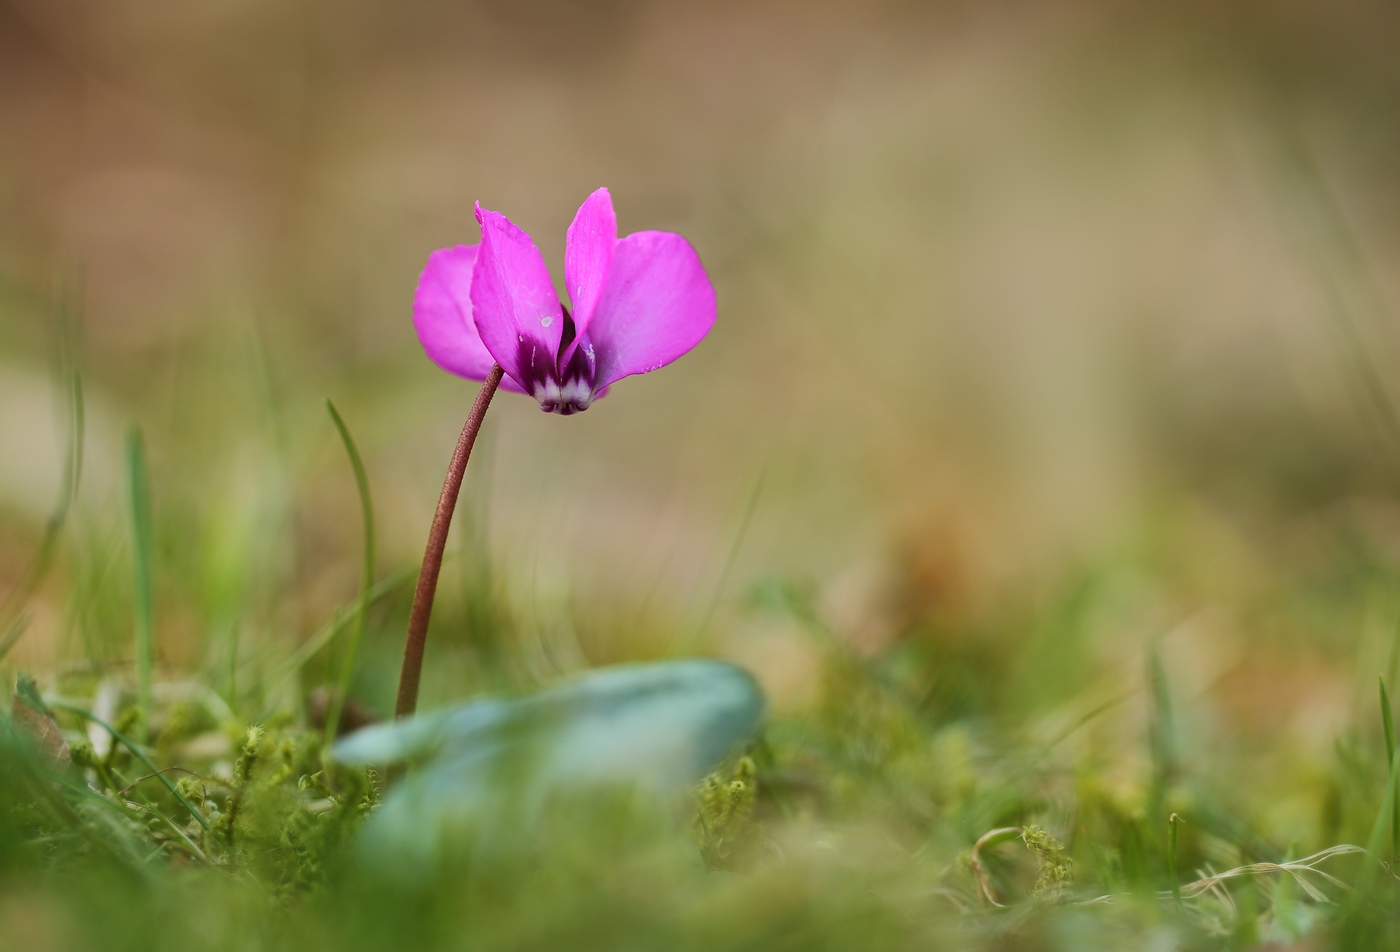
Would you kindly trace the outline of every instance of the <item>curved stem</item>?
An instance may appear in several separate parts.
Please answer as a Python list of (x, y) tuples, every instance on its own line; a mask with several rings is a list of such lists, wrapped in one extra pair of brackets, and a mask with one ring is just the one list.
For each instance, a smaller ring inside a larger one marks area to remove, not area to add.
[(503, 368), (495, 363), (485, 380), (461, 433), (452, 457), (430, 530), (412, 605), (394, 716), (400, 718), (413, 714), (416, 709), (427, 630), (449, 528), (470, 453), (492, 398), (503, 376)]

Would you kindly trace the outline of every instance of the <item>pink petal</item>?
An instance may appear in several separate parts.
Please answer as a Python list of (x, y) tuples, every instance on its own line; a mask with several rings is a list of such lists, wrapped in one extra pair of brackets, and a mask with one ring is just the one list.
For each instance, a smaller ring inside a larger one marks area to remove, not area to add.
[[(421, 343), (430, 359), (450, 373), (473, 380), (484, 380), (495, 361), (482, 342), (471, 316), (470, 286), (479, 245), (458, 245), (434, 251), (429, 257), (416, 289), (413, 307), (414, 324)], [(510, 377), (502, 379), (502, 387), (520, 392), (521, 388)]]
[(477, 245), (459, 245), (434, 251), (429, 257), (416, 289), (413, 306), (414, 324), (421, 343), (430, 358), (445, 370), (468, 379), (484, 380), (494, 361), (482, 343), (471, 318), (470, 285), (478, 249)]
[(605, 286), (617, 239), (617, 225), (609, 190), (601, 187), (591, 194), (581, 206), (567, 232), (565, 258), (565, 283), (572, 306), (572, 316), (579, 338), (585, 335)]
[(650, 231), (631, 234), (617, 243), (605, 291), (594, 312), (589, 333), (598, 359), (594, 387), (599, 390), (624, 376), (652, 371), (680, 357), (702, 340), (715, 321), (716, 310), (714, 290), (693, 247), (679, 234)]
[(544, 260), (529, 236), (500, 214), (476, 205), (476, 217), (482, 228), (482, 240), (470, 288), (473, 319), (483, 345), (510, 376), (527, 392), (535, 395), (544, 382), (557, 376), (555, 366), (564, 325), (562, 309)]

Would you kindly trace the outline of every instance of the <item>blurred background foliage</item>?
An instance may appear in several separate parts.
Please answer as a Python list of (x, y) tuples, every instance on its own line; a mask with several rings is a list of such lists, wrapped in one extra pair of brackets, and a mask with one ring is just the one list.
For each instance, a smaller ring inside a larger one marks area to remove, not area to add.
[[(1141, 816), (1188, 775), (1268, 849), (1364, 841), (1380, 797), (1375, 675), (1396, 676), (1400, 446), (1400, 8), (1384, 2), (971, 3), (506, 2), (6, 0), (0, 4), (0, 590), (21, 590), (62, 487), (67, 425), (60, 351), (80, 352), (86, 423), (82, 480), (53, 570), (28, 603), (28, 624), (0, 667), (36, 671), (47, 684), (130, 668), (133, 567), (120, 447), (129, 423), (145, 433), (153, 504), (156, 650), (162, 678), (204, 680), (245, 721), (299, 705), (326, 678), (323, 655), (287, 684), (270, 675), (356, 591), (361, 527), (354, 483), (322, 401), (333, 398), (364, 453), (379, 519), (379, 566), (412, 576), (455, 435), (476, 390), (426, 361), (409, 322), (413, 286), (430, 250), (477, 239), (473, 200), (511, 216), (561, 276), (564, 228), (591, 188), (611, 187), (623, 230), (682, 231), (700, 251), (718, 291), (720, 319), (704, 344), (664, 373), (626, 380), (581, 417), (544, 416), (525, 397), (498, 397), (467, 478), (428, 648), (423, 706), (610, 662), (701, 652), (737, 659), (769, 690), (779, 732), (823, 731), (847, 764), (879, 767), (881, 806), (944, 819), (962, 847), (1016, 810), (1014, 759), (986, 774), (986, 732), (1049, 743), (1065, 772), (1045, 789)], [(390, 711), (410, 587), (403, 584), (375, 608), (352, 693), (370, 714)], [(911, 703), (855, 702), (871, 665)], [(873, 793), (855, 784), (852, 815), (869, 817)]]

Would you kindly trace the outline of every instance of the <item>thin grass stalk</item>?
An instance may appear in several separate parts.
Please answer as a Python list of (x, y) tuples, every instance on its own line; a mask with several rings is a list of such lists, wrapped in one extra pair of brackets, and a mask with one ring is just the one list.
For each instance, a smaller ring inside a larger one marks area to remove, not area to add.
[(1168, 855), (1172, 897), (1179, 910), (1182, 904), (1178, 861), (1178, 827), (1182, 820), (1174, 811), (1169, 817), (1168, 838)]
[(768, 469), (765, 463), (755, 481), (707, 606), (695, 633), (697, 640), (704, 637), (711, 624), (745, 541), (766, 482)]
[(150, 723), (151, 689), (154, 658), (152, 570), (152, 540), (149, 484), (143, 439), (140, 430), (133, 426), (127, 433), (126, 450), (128, 497), (133, 543), (133, 597), (135, 658), (137, 679), (138, 737), (143, 743), (148, 737)]
[[(1339, 355), (1350, 374), (1348, 381), (1362, 414), (1373, 416), (1383, 430), (1392, 463), (1400, 463), (1400, 414), (1381, 367), (1371, 354), (1375, 342), (1388, 340), (1389, 316), (1383, 297), (1378, 293), (1358, 237), (1328, 185), (1315, 152), (1310, 147), (1293, 116), (1281, 129), (1280, 144), (1293, 184), (1305, 201), (1301, 207), (1312, 214), (1298, 224), (1311, 228), (1312, 259), (1320, 290), (1325, 295), (1339, 346)], [(1281, 193), (1277, 196), (1280, 209), (1299, 206), (1298, 195)], [(1339, 274), (1336, 262), (1330, 265), (1322, 260), (1329, 253), (1333, 261), (1343, 263), (1349, 275)], [(1359, 296), (1363, 299), (1358, 305), (1353, 300)], [(1347, 277), (1352, 293), (1348, 294)]]
[(1392, 637), (1386, 665), (1381, 674), (1382, 678), (1396, 679), (1397, 673), (1397, 668), (1400, 668), (1400, 614), (1397, 614), (1395, 623), (1392, 627)]
[(412, 715), (416, 710), (427, 631), (449, 528), (471, 451), (492, 398), (504, 374), (500, 365), (495, 363), (481, 387), (455, 448), (430, 530), (409, 621), (395, 711), (396, 719)]
[[(1396, 745), (1394, 724), (1391, 707), (1384, 679), (1380, 677), (1379, 684), (1380, 704), (1387, 755), (1387, 766), (1389, 770), (1394, 770), (1396, 757)], [(1393, 862), (1395, 857), (1400, 856), (1400, 799), (1395, 799), (1392, 804), (1391, 827), (1391, 857)]]
[(55, 374), (61, 386), (68, 417), (68, 428), (59, 498), (45, 526), (44, 535), (33, 561), (16, 588), (11, 591), (0, 608), (0, 660), (4, 657), (24, 633), (29, 619), (27, 611), (28, 602), (46, 578), (56, 557), (61, 536), (77, 494), (81, 479), (85, 426), (83, 384), (79, 354), (81, 350), (80, 326), (73, 307), (68, 303), (72, 293), (61, 288), (55, 291), (57, 327), (55, 354)]
[(375, 522), (367, 475), (358, 449), (346, 425), (329, 398), (326, 406), (344, 445), (353, 470), (361, 503), (364, 540), (362, 575), (356, 608), (355, 623), (343, 653), (342, 667), (338, 683), (329, 701), (325, 725), (325, 744), (328, 748), (339, 732), (339, 726), (359, 647), (364, 635), (375, 571)]
[[(88, 818), (81, 816), (61, 793), (64, 788), (100, 805), (105, 809), (129, 819), (131, 812), (122, 805), (113, 802), (84, 786), (80, 787), (62, 776), (55, 776), (41, 770), (30, 758), (16, 758), (7, 764), (7, 768), (16, 772), (33, 794), (36, 801), (48, 807), (52, 816), (91, 844), (95, 851), (104, 853), (127, 871), (139, 874), (147, 885), (153, 882), (136, 847), (130, 827), (123, 823), (108, 824), (109, 835), (103, 835)], [(116, 843), (120, 843), (125, 851), (117, 849)]]
[(114, 739), (125, 747), (152, 772), (152, 776), (160, 781), (206, 831), (210, 831), (211, 825), (200, 810), (194, 806), (150, 759), (136, 742), (119, 731), (115, 727), (83, 708), (65, 702), (47, 701), (50, 707), (70, 712), (95, 723), (109, 733)]

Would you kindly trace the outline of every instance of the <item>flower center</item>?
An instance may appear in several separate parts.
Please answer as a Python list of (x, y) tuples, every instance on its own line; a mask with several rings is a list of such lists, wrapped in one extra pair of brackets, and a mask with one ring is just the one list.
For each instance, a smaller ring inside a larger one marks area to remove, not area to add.
[(555, 354), (549, 355), (541, 343), (526, 337), (521, 337), (519, 365), (527, 379), (518, 381), (538, 402), (542, 410), (567, 415), (587, 409), (594, 396), (594, 379), (596, 363), (591, 342), (585, 337), (569, 352), (577, 337), (577, 331), (567, 308), (562, 308), (564, 321), (559, 348)]

